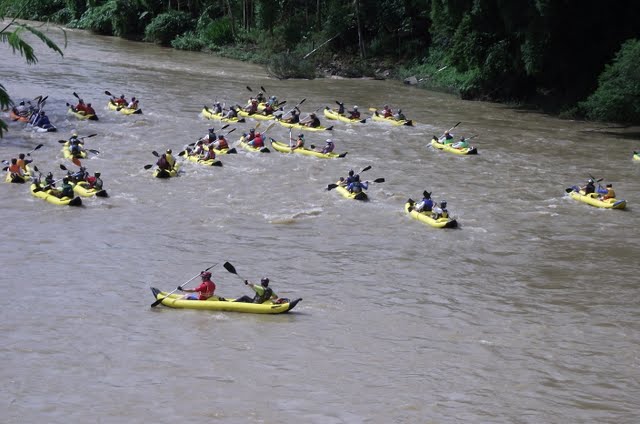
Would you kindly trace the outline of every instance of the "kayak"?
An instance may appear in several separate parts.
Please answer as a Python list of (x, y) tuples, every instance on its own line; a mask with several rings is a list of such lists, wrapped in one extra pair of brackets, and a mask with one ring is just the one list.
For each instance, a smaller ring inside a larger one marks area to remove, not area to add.
[(222, 162), (220, 160), (216, 159), (212, 159), (204, 160), (200, 159), (199, 155), (197, 155), (185, 154), (184, 156), (186, 160), (206, 166), (223, 166)]
[(328, 159), (335, 158), (342, 158), (346, 156), (348, 152), (346, 152), (339, 154), (333, 152), (329, 153), (323, 153), (310, 149), (305, 148), (305, 147), (292, 150), (292, 149), (289, 145), (275, 140), (272, 137), (270, 140), (273, 148), (277, 151), (283, 153), (294, 153)]
[(343, 197), (350, 199), (364, 201), (368, 201), (368, 196), (366, 192), (362, 191), (358, 193), (353, 193), (347, 190), (346, 187), (342, 186), (343, 185), (339, 185), (336, 187), (336, 191), (340, 193)]
[(29, 116), (21, 116), (17, 114), (12, 110), (10, 110), (9, 115), (10, 119), (13, 121), (25, 122), (25, 123), (29, 122)]
[(337, 120), (348, 123), (365, 123), (367, 118), (363, 119), (353, 119), (348, 117), (343, 114), (339, 114), (336, 110), (330, 109), (329, 107), (325, 107), (324, 112), (324, 116), (328, 119), (333, 120)]
[(314, 127), (308, 127), (308, 126), (297, 123), (289, 123), (279, 119), (277, 119), (277, 123), (278, 122), (283, 126), (289, 128), (294, 128), (303, 130), (308, 131), (319, 131), (332, 130), (334, 126), (326, 127), (322, 126)]
[(412, 208), (415, 203), (411, 198), (404, 204), (404, 210), (413, 218), (429, 225), (433, 227), (440, 228), (457, 228), (457, 223), (456, 219), (446, 218), (433, 219), (430, 212), (419, 212), (412, 209)]
[(74, 116), (78, 119), (81, 120), (91, 120), (95, 121), (99, 120), (97, 116), (98, 115), (93, 114), (87, 115), (83, 112), (79, 112), (70, 107), (68, 110), (67, 114)]
[(412, 120), (399, 120), (393, 117), (394, 116), (388, 117), (386, 117), (386, 118), (378, 113), (376, 109), (373, 112), (372, 118), (374, 121), (385, 122), (391, 123), (392, 125), (397, 126), (402, 126), (400, 125), (409, 126), (413, 126), (413, 124)]
[(176, 161), (172, 169), (170, 170), (160, 169), (162, 168), (156, 168), (154, 171), (154, 177), (164, 179), (174, 177), (178, 175), (180, 164)]
[[(214, 153), (217, 155), (236, 154), (237, 154), (237, 150), (236, 149), (232, 147), (232, 148), (219, 149), (213, 148)], [(204, 147), (207, 148), (208, 150), (208, 147)]]
[(111, 110), (117, 111), (125, 115), (140, 114), (142, 114), (142, 110), (139, 108), (131, 108), (123, 106), (118, 105), (111, 100), (109, 100), (108, 104), (108, 108)]
[(80, 206), (82, 205), (82, 201), (80, 197), (76, 197), (72, 198), (66, 197), (59, 198), (51, 193), (52, 191), (51, 189), (36, 191), (35, 190), (38, 186), (35, 184), (31, 184), (30, 189), (32, 195), (36, 197), (41, 198), (45, 200), (50, 203), (57, 205)]
[(82, 149), (80, 153), (75, 155), (72, 154), (69, 148), (69, 143), (67, 140), (67, 142), (63, 144), (63, 146), (62, 151), (65, 159), (73, 160), (75, 158), (86, 158), (87, 156), (87, 151), (83, 149)]
[(276, 119), (276, 116), (272, 114), (270, 115), (265, 115), (261, 113), (260, 112), (251, 114), (243, 110), (239, 110), (238, 113), (239, 116), (244, 117), (252, 118), (258, 120), (264, 120), (262, 121), (272, 120)]
[(54, 125), (50, 124), (46, 127), (34, 126), (31, 127), (37, 132), (56, 132), (57, 130), (57, 129)]
[(592, 193), (585, 195), (583, 190), (577, 191), (568, 188), (567, 191), (572, 198), (579, 201), (589, 204), (589, 205), (601, 208), (618, 209), (624, 209), (626, 206), (626, 200), (622, 199), (618, 199), (612, 198), (604, 200), (605, 201), (599, 199), (600, 194), (596, 193)]
[(7, 171), (7, 172), (5, 180), (6, 183), (16, 183), (21, 184), (25, 183), (31, 179), (31, 176), (29, 172), (25, 173), (22, 175), (13, 174), (12, 176), (12, 173)]
[(252, 146), (247, 143), (249, 142), (245, 142), (245, 138), (243, 135), (238, 142), (240, 146), (246, 150), (253, 152), (270, 153), (270, 151), (265, 145), (261, 148), (257, 148)]
[(74, 192), (80, 196), (85, 197), (94, 197), (92, 196), (101, 197), (108, 197), (108, 194), (106, 190), (102, 189), (99, 190), (95, 188), (89, 188), (89, 183), (85, 181), (81, 181), (77, 183), (72, 183)]
[(201, 112), (203, 116), (204, 117), (210, 120), (219, 120), (225, 122), (243, 123), (246, 121), (245, 118), (240, 118), (236, 117), (230, 118), (223, 117), (223, 116), (224, 115), (220, 114), (213, 113), (213, 111), (205, 106)]
[(270, 300), (262, 304), (238, 302), (234, 302), (233, 299), (225, 299), (214, 296), (207, 300), (190, 300), (182, 299), (182, 294), (169, 294), (151, 286), (151, 290), (156, 300), (162, 299), (162, 305), (172, 308), (183, 309), (190, 309), (233, 312), (251, 313), (260, 314), (275, 314), (286, 313), (292, 310), (303, 298), (299, 298), (294, 300), (284, 299), (282, 303), (275, 303)]
[(467, 148), (458, 149), (453, 147), (449, 144), (446, 145), (442, 143), (438, 142), (434, 140), (431, 140), (431, 144), (434, 148), (456, 154), (463, 155), (472, 155), (477, 154), (477, 148), (474, 146)]

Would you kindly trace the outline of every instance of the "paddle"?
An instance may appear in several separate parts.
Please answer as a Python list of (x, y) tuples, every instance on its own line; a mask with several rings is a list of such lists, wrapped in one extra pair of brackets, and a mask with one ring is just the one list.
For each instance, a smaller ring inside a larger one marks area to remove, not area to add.
[(36, 187), (33, 191), (33, 192), (37, 192), (42, 191), (49, 189), (55, 184), (58, 182), (63, 181), (66, 176), (59, 179), (55, 180), (51, 183), (43, 187)]
[[(383, 183), (385, 182), (385, 178), (378, 178), (372, 181), (370, 182), (377, 183)], [(339, 186), (338, 184), (329, 184), (327, 188), (328, 192), (329, 191)]]
[[(97, 135), (97, 133), (95, 133), (87, 136), (79, 137), (79, 139), (82, 139), (89, 138), (93, 137)], [(58, 140), (58, 143), (63, 144), (68, 142), (68, 140)]]
[(449, 132), (456, 128), (460, 123), (461, 125), (461, 121), (457, 123), (452, 127), (448, 130), (443, 133), (438, 139), (441, 140), (443, 136), (444, 138), (445, 133)]
[[(169, 293), (164, 297), (160, 299), (158, 299), (150, 305), (150, 307), (154, 307), (161, 303), (161, 302), (172, 294), (179, 290), (181, 287), (187, 284), (202, 274), (200, 272), (190, 279), (184, 283), (180, 285), (176, 289)], [(208, 271), (209, 270), (217, 265), (217, 263), (205, 269), (204, 271)]]
[[(373, 167), (370, 165), (368, 165), (360, 171), (357, 175), (358, 175), (366, 171), (367, 171)], [(329, 184), (327, 188), (328, 191), (332, 190), (332, 189), (337, 187), (339, 185), (337, 184)]]
[(223, 265), (224, 268), (229, 272), (239, 277), (243, 282), (247, 280), (246, 279), (242, 277), (237, 273), (235, 268), (231, 263), (227, 262), (226, 261)]
[(251, 92), (252, 92), (254, 91), (250, 88), (252, 87), (246, 86), (247, 90)]
[[(40, 144), (26, 154), (28, 156), (30, 156), (34, 151), (39, 150), (42, 146), (43, 148), (43, 144)], [(2, 160), (3, 163), (8, 164), (10, 163), (6, 160)]]
[(75, 92), (73, 92), (74, 97), (77, 97), (75, 98), (80, 99), (79, 95)]
[(264, 94), (266, 94), (267, 90), (262, 86), (260, 86), (261, 89)]
[(279, 119), (281, 119), (288, 115), (292, 111), (297, 108), (306, 101), (306, 98), (303, 98), (302, 100), (291, 109), (287, 112), (281, 115)]

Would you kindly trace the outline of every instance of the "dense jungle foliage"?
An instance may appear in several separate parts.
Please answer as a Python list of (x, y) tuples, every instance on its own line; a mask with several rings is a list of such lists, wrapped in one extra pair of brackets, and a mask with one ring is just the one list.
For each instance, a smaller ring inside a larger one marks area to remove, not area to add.
[(566, 116), (640, 124), (640, 22), (640, 0), (599, 1), (587, 0), (232, 0), (1, 0), (5, 15), (34, 20), (50, 21), (103, 34), (156, 43), (180, 49), (210, 52), (264, 64), (272, 75), (279, 78), (310, 78), (329, 73), (352, 77), (373, 76), (410, 77), (421, 86), (455, 92), (465, 99), (478, 99), (534, 105)]

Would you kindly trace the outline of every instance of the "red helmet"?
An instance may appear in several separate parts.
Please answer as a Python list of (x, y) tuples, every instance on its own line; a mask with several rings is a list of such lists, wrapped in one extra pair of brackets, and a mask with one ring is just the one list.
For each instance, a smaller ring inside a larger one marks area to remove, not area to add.
[(206, 271), (202, 271), (200, 275), (203, 279), (210, 279), (212, 275), (210, 272)]

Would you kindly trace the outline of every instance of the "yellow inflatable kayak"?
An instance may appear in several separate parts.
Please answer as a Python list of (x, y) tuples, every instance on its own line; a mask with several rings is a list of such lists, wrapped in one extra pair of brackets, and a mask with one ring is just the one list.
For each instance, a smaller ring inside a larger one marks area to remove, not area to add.
[(431, 144), (434, 148), (448, 152), (460, 155), (470, 155), (477, 154), (477, 148), (474, 146), (467, 148), (458, 149), (451, 146), (451, 144), (445, 144), (438, 142), (434, 140), (431, 140)]
[(93, 114), (87, 115), (85, 113), (76, 111), (71, 107), (68, 110), (67, 114), (71, 115), (75, 117), (80, 120), (92, 120), (96, 121), (99, 120), (97, 116), (98, 115)]
[(578, 191), (574, 190), (578, 187), (571, 187), (566, 189), (566, 191), (573, 199), (589, 204), (589, 205), (601, 208), (618, 209), (624, 209), (626, 206), (626, 200), (622, 199), (611, 198), (604, 200), (599, 200), (600, 194), (596, 193), (590, 193), (586, 195), (583, 190)]
[(154, 177), (164, 179), (174, 177), (178, 175), (180, 164), (176, 161), (172, 169), (170, 170), (161, 169), (156, 167), (154, 171)]
[(385, 117), (379, 114), (377, 110), (374, 109), (373, 112), (372, 118), (374, 121), (385, 122), (389, 123), (395, 126), (413, 126), (413, 121), (411, 120), (399, 120), (393, 117), (394, 116), (389, 117)]
[(162, 299), (162, 305), (172, 308), (183, 309), (191, 309), (217, 311), (234, 312), (261, 314), (275, 314), (286, 313), (292, 310), (302, 299), (300, 298), (291, 301), (288, 299), (280, 299), (283, 303), (275, 303), (270, 300), (262, 304), (238, 302), (234, 302), (233, 299), (222, 299), (216, 296), (206, 300), (188, 300), (182, 299), (182, 295), (178, 294), (169, 294), (153, 287), (151, 289), (156, 300)]
[(348, 199), (358, 200), (363, 201), (369, 201), (368, 196), (366, 192), (362, 191), (358, 193), (354, 193), (347, 190), (346, 187), (342, 186), (343, 185), (339, 185), (334, 189), (344, 197)]
[(139, 108), (132, 108), (134, 109), (127, 107), (118, 105), (111, 100), (110, 100), (108, 104), (108, 108), (111, 110), (117, 111), (125, 115), (140, 114), (142, 114), (142, 110)]
[(211, 120), (217, 120), (225, 122), (243, 123), (246, 121), (245, 118), (240, 118), (236, 117), (232, 118), (227, 118), (220, 114), (213, 113), (213, 111), (206, 106), (205, 105), (201, 113), (204, 118)]
[(413, 218), (429, 225), (436, 228), (457, 228), (457, 223), (456, 219), (446, 218), (433, 219), (430, 212), (419, 212), (412, 209), (415, 203), (411, 198), (404, 204), (404, 210)]
[(223, 166), (222, 162), (221, 161), (217, 159), (213, 159), (203, 160), (198, 155), (192, 154), (188, 154), (188, 153), (184, 155), (184, 156), (186, 160), (206, 166), (219, 166), (217, 167)]
[(272, 137), (270, 140), (273, 148), (277, 151), (283, 153), (294, 153), (311, 156), (328, 159), (333, 158), (342, 158), (346, 156), (348, 152), (346, 152), (339, 154), (333, 152), (329, 153), (322, 153), (311, 149), (303, 148), (305, 147), (292, 150), (289, 145), (275, 140)]
[(308, 131), (329, 131), (333, 129), (333, 126), (327, 127), (321, 126), (315, 127), (311, 127), (297, 123), (289, 123), (279, 119), (277, 119), (277, 122), (281, 124), (283, 126), (289, 128), (294, 128), (303, 130)]
[(330, 107), (325, 107), (324, 112), (324, 116), (328, 119), (333, 120), (337, 120), (348, 123), (366, 123), (366, 118), (364, 119), (352, 119), (342, 114), (339, 114), (338, 111), (328, 108)]
[(31, 171), (29, 166), (28, 165), (27, 166), (26, 165), (27, 171), (22, 174), (24, 175), (18, 175), (10, 173), (8, 170), (5, 178), (5, 182), (8, 183), (15, 183), (22, 184), (28, 182), (31, 178)]
[(640, 152), (634, 152), (633, 159), (635, 161), (640, 161)]
[(265, 145), (261, 148), (257, 148), (250, 145), (245, 141), (245, 137), (243, 136), (239, 139), (238, 143), (242, 148), (248, 151), (253, 152), (270, 153), (270, 151)]
[(276, 116), (272, 114), (270, 115), (265, 115), (260, 112), (255, 113), (251, 114), (243, 110), (239, 110), (238, 112), (238, 116), (246, 118), (252, 118), (257, 120), (261, 120), (265, 121), (272, 120), (276, 119)]
[(74, 155), (72, 154), (69, 148), (69, 142), (67, 142), (63, 144), (62, 152), (65, 159), (74, 160), (72, 159), (77, 158), (82, 159), (87, 157), (87, 151), (83, 148), (82, 147), (80, 153)]
[(57, 205), (80, 206), (82, 205), (82, 201), (80, 197), (73, 197), (75, 198), (65, 197), (59, 198), (53, 194), (51, 189), (44, 190), (40, 190), (36, 191), (37, 185), (35, 184), (31, 184), (30, 189), (31, 194), (36, 197), (43, 199), (50, 203)]
[(85, 181), (81, 181), (77, 183), (72, 183), (73, 187), (75, 193), (83, 197), (92, 197), (94, 196), (99, 197), (108, 197), (107, 191), (103, 189), (89, 188), (89, 183)]

